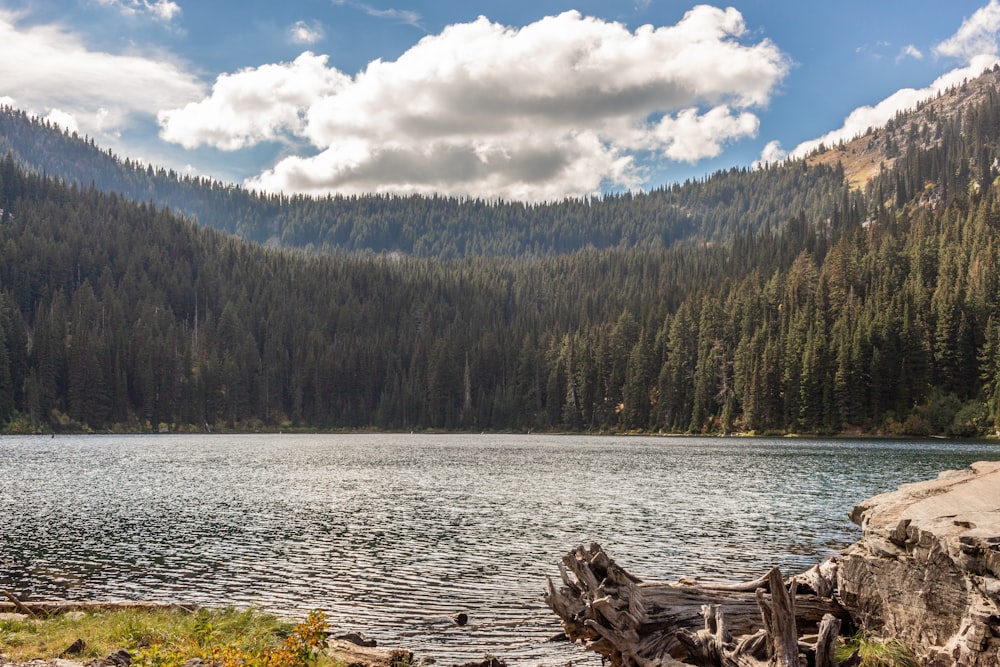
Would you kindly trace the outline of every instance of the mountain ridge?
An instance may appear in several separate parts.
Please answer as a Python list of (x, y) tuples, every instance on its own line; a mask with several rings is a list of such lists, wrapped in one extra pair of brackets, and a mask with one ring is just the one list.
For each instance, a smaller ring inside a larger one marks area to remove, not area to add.
[[(809, 218), (831, 218), (848, 207), (838, 190), (845, 181), (852, 191), (861, 191), (881, 173), (888, 171), (912, 146), (925, 150), (940, 144), (942, 123), (954, 119), (994, 94), (1000, 84), (1000, 66), (995, 68), (898, 114), (886, 124), (836, 146), (821, 146), (807, 157), (754, 170), (735, 168), (640, 193), (610, 194), (600, 198), (537, 204), (442, 197), (373, 195), (315, 197), (262, 194), (206, 178), (182, 176), (176, 172), (123, 159), (85, 139), (10, 107), (0, 107), (0, 153), (12, 152), (24, 169), (53, 176), (71, 184), (117, 192), (137, 201), (151, 201), (207, 225), (271, 247), (303, 248), (321, 252), (385, 252), (427, 257), (456, 257), (471, 255), (561, 254), (585, 248), (630, 247), (684, 243), (728, 242), (739, 228), (779, 228), (801, 210)], [(801, 180), (800, 167), (814, 170), (808, 183)], [(765, 190), (767, 203), (748, 201)], [(783, 178), (788, 182), (775, 187), (768, 182)], [(784, 218), (773, 215), (773, 209), (785, 212)]]
[(459, 257), (469, 255), (497, 255), (564, 254), (587, 248), (670, 246), (676, 243), (728, 242), (739, 229), (781, 228), (788, 218), (778, 212), (802, 210), (811, 217), (831, 217), (833, 205), (841, 205), (842, 176), (837, 166), (822, 166), (807, 175), (798, 164), (774, 166), (764, 170), (732, 169), (700, 179), (640, 193), (609, 194), (601, 198), (532, 205), (522, 203), (419, 196), (312, 197), (257, 194), (235, 186), (141, 165), (99, 149), (93, 141), (76, 137), (9, 107), (0, 110), (0, 153), (10, 152), (23, 168), (87, 188), (93, 183), (100, 190), (117, 192), (136, 201), (150, 201), (210, 226), (271, 247), (298, 247), (323, 252), (386, 252), (425, 257)]
[(941, 144), (940, 125), (942, 120), (951, 120), (993, 95), (1000, 86), (1000, 65), (996, 65), (979, 76), (923, 101), (912, 108), (900, 111), (884, 125), (868, 129), (863, 133), (847, 141), (843, 141), (834, 146), (822, 146), (804, 158), (809, 166), (842, 164), (845, 177), (853, 189), (861, 189), (884, 169), (891, 169), (900, 155), (906, 152), (912, 144), (924, 149)]

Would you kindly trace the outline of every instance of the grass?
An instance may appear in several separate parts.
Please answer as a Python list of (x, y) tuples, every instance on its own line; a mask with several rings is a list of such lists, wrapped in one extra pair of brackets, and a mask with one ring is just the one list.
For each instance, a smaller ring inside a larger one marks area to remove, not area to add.
[(881, 639), (864, 633), (860, 633), (847, 639), (845, 643), (837, 648), (835, 659), (838, 662), (846, 660), (856, 651), (860, 659), (860, 667), (918, 667), (917, 661), (912, 651), (900, 641)]
[(325, 642), (327, 623), (320, 612), (313, 612), (305, 622), (296, 625), (259, 611), (228, 609), (202, 610), (193, 614), (180, 611), (158, 610), (126, 610), (58, 615), (47, 619), (0, 620), (0, 651), (9, 659), (21, 662), (37, 658), (49, 659), (58, 657), (80, 638), (85, 647), (71, 658), (83, 661), (104, 657), (123, 648), (133, 656), (132, 664), (147, 667), (178, 667), (191, 658), (199, 658), (218, 667), (333, 667), (338, 664), (319, 650)]
[(895, 159), (885, 157), (882, 147), (868, 148), (871, 138), (867, 136), (863, 136), (844, 144), (842, 148), (838, 146), (829, 147), (825, 152), (810, 156), (805, 161), (811, 165), (823, 164), (833, 167), (839, 162), (843, 165), (845, 176), (851, 188), (857, 190), (863, 190), (866, 184), (881, 171), (882, 167), (889, 168), (893, 165)]

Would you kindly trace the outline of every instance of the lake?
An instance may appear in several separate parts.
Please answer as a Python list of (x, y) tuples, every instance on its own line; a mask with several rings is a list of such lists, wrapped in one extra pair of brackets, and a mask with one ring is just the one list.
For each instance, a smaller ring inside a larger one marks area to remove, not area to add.
[[(755, 577), (776, 563), (786, 573), (802, 570), (856, 540), (860, 531), (846, 519), (851, 508), (866, 497), (978, 461), (1000, 459), (1000, 445), (974, 442), (483, 435), (160, 435), (148, 436), (0, 437), (0, 586), (29, 599), (141, 599), (252, 606), (302, 619), (310, 609), (324, 609), (334, 629), (363, 631), (387, 647), (404, 647), (448, 665), (494, 653), (514, 664), (599, 663), (599, 658), (571, 644), (547, 642), (561, 627), (541, 599), (548, 575), (558, 580), (558, 560), (577, 544), (599, 541), (620, 564), (644, 579), (673, 579), (683, 576), (735, 580)], [(470, 624), (456, 627), (449, 615), (467, 611)]]

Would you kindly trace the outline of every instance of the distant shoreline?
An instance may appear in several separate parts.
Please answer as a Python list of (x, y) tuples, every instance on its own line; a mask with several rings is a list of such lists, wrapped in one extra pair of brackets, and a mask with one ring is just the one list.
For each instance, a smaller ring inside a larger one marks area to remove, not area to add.
[(743, 431), (724, 433), (654, 432), (632, 431), (627, 432), (544, 430), (517, 431), (505, 430), (450, 430), (428, 429), (418, 430), (367, 428), (340, 428), (320, 429), (304, 427), (286, 427), (236, 428), (220, 427), (207, 430), (188, 425), (182, 425), (166, 429), (124, 428), (114, 428), (107, 430), (79, 429), (55, 430), (0, 430), (0, 435), (46, 437), (91, 435), (95, 436), (174, 435), (471, 435), (563, 436), (612, 437), (644, 437), (746, 439), (804, 438), (838, 440), (860, 439), (869, 440), (953, 440), (957, 441), (1000, 440), (1000, 436), (997, 432), (970, 436), (924, 435), (855, 429), (826, 433), (769, 431), (765, 432)]

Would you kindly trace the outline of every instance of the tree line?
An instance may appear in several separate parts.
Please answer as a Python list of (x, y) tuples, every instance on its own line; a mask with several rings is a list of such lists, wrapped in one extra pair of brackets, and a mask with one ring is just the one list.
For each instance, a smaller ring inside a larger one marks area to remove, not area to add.
[(416, 257), (449, 259), (473, 255), (510, 256), (567, 254), (585, 249), (667, 247), (679, 242), (722, 242), (741, 229), (776, 228), (784, 224), (784, 211), (802, 211), (813, 220), (831, 216), (843, 183), (843, 171), (829, 166), (807, 171), (800, 165), (763, 170), (731, 169), (702, 180), (694, 180), (644, 193), (625, 193), (590, 199), (572, 199), (544, 204), (444, 197), (374, 195), (313, 197), (277, 195), (249, 191), (239, 186), (143, 165), (99, 149), (91, 139), (76, 136), (14, 108), (0, 106), (0, 156), (10, 152), (19, 166), (32, 173), (54, 176), (69, 184), (121, 194), (130, 200), (153, 203), (205, 225), (272, 247), (300, 248), (319, 253), (398, 253)]
[[(982, 435), (1000, 425), (1000, 209), (997, 161), (1000, 97), (994, 94), (973, 107), (933, 121), (944, 142), (911, 140), (863, 192), (848, 188), (840, 168), (813, 168), (800, 161), (757, 171), (736, 170), (705, 180), (700, 191), (747, 208), (764, 193), (794, 189), (801, 205), (749, 216), (674, 244), (588, 245), (570, 252), (423, 257), (387, 252), (312, 252), (269, 248), (197, 224), (165, 208), (27, 170), (10, 151), (0, 163), (0, 418), (10, 430), (147, 429), (364, 428), (726, 433), (735, 431), (829, 433), (851, 430), (921, 435)], [(657, 216), (653, 196), (635, 198), (634, 219)], [(840, 184), (832, 189), (826, 180), (839, 172)]]

